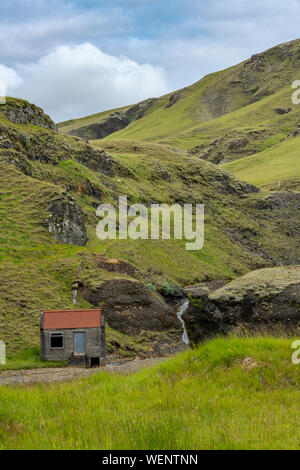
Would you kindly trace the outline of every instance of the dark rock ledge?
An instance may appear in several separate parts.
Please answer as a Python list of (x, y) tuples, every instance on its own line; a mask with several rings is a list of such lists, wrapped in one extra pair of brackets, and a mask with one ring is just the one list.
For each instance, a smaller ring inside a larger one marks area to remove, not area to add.
[(191, 343), (196, 344), (208, 338), (218, 335), (226, 335), (230, 333), (245, 334), (287, 334), (296, 335), (300, 333), (300, 266), (279, 266), (281, 267), (266, 268), (251, 272), (215, 290), (213, 285), (205, 284), (184, 289), (190, 300), (190, 306), (184, 318)]

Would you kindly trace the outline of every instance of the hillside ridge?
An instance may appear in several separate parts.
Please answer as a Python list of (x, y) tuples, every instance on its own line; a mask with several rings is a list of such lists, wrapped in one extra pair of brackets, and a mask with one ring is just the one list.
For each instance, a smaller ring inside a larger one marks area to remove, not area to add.
[[(291, 84), (300, 74), (299, 56), (300, 52), (300, 40), (299, 39), (270, 48), (264, 52), (257, 54), (237, 65), (215, 73), (211, 73), (192, 85), (160, 97), (150, 99), (132, 106), (79, 119), (59, 124), (60, 131), (90, 139), (108, 138), (119, 139), (133, 139), (151, 141), (179, 146), (215, 163), (224, 160), (224, 144), (236, 153), (235, 158), (257, 152), (257, 143), (265, 142), (272, 137), (272, 129), (267, 128), (263, 136), (255, 129), (243, 136), (234, 148), (236, 137), (228, 125), (225, 133), (221, 130), (218, 145), (214, 144), (215, 132), (211, 134), (214, 138), (208, 142), (207, 125), (219, 125), (214, 121), (221, 118), (226, 122), (226, 116), (238, 114), (240, 110), (248, 109), (254, 113), (259, 103), (266, 101), (264, 106), (272, 105), (272, 97), (279, 93), (273, 106), (269, 112), (273, 119), (279, 114), (288, 114), (296, 109), (291, 102)], [(217, 147), (212, 150), (211, 143)], [(289, 95), (285, 95), (288, 89)], [(281, 96), (284, 90), (285, 96)], [(142, 108), (142, 112), (136, 111)]]

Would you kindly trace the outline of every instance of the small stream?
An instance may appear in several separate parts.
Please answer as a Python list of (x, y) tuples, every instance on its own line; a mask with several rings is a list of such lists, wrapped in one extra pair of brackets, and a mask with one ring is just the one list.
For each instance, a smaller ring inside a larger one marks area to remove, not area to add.
[(182, 340), (185, 344), (189, 346), (190, 344), (190, 343), (185, 325), (185, 323), (182, 317), (187, 310), (189, 305), (189, 300), (186, 300), (179, 308), (177, 311), (177, 317), (181, 323), (182, 324), (183, 330)]

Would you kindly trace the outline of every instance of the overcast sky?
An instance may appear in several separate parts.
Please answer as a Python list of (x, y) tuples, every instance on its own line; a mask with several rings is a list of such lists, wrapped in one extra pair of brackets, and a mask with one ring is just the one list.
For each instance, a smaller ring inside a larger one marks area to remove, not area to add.
[(208, 73), (230, 66), (279, 43), (299, 38), (300, 0), (115, 0), (0, 0), (0, 92), (5, 82), (7, 95), (25, 98), (39, 105), (57, 121), (69, 119), (136, 102), (149, 97), (158, 96), (193, 83)]

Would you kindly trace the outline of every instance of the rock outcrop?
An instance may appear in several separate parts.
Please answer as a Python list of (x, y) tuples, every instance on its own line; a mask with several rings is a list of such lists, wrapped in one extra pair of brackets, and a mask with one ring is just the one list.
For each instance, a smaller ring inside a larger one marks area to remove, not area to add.
[[(300, 193), (287, 192), (281, 191), (277, 191), (261, 200), (257, 201), (255, 207), (260, 210), (272, 211), (285, 209), (288, 208), (292, 208), (295, 213), (299, 213), (300, 209)], [(300, 236), (300, 226), (298, 234)]]
[(170, 94), (168, 103), (165, 107), (166, 109), (171, 107), (175, 105), (181, 98), (183, 94), (188, 88), (189, 87), (186, 87), (182, 89), (175, 92), (171, 94)]
[(209, 288), (209, 285), (198, 286), (198, 289), (190, 290), (189, 294), (190, 300), (190, 306), (184, 317), (190, 340), (195, 344), (214, 335), (233, 333), (272, 333), (276, 334), (287, 333), (296, 334), (300, 332), (300, 266), (268, 268), (254, 271), (215, 290)]
[[(32, 133), (30, 127), (25, 127), (21, 130), (15, 128), (6, 123), (0, 123), (0, 150), (5, 150), (5, 152), (1, 152), (2, 157), (8, 157), (21, 171), (32, 177), (32, 170), (30, 161), (39, 161), (47, 164), (56, 165), (63, 160), (70, 160), (70, 157), (89, 168), (97, 172), (107, 176), (112, 177), (117, 174), (121, 176), (133, 176), (133, 171), (125, 165), (112, 157), (104, 149), (95, 149), (81, 139), (72, 139), (67, 142), (51, 132), (40, 132), (38, 136)], [(23, 100), (13, 100), (13, 104), (8, 100), (6, 105), (0, 105), (0, 110), (6, 117), (11, 119), (14, 123), (33, 124), (55, 131), (55, 125), (48, 116), (44, 115), (43, 111), (34, 105), (25, 102), (23, 109)], [(26, 114), (25, 111), (31, 109), (33, 114)]]
[(113, 112), (103, 119), (98, 122), (77, 128), (70, 131), (68, 134), (84, 138), (93, 139), (101, 139), (128, 126), (132, 122), (142, 118), (157, 100), (154, 98), (150, 98), (123, 110)]
[(275, 111), (277, 114), (282, 115), (290, 113), (292, 110), (292, 108), (290, 107), (288, 108), (276, 108)]
[(102, 149), (96, 150), (88, 145), (86, 145), (82, 151), (78, 153), (77, 160), (81, 163), (93, 170), (111, 177), (115, 175), (115, 167), (121, 166), (109, 155)]
[(141, 282), (127, 279), (114, 279), (102, 282), (97, 288), (91, 289), (87, 286), (83, 286), (80, 292), (83, 297), (95, 306), (104, 306), (106, 320), (110, 327), (129, 335), (138, 335), (143, 331), (155, 331), (162, 332), (174, 330), (179, 339), (182, 332), (181, 325), (176, 317), (174, 309), (166, 304), (163, 300), (148, 287)]
[(83, 213), (80, 207), (68, 193), (64, 193), (58, 198), (52, 201), (47, 208), (47, 210), (50, 214), (45, 222), (49, 232), (53, 233), (58, 241), (67, 244), (72, 244), (81, 246), (85, 246), (87, 241), (86, 227), (85, 226)]
[(31, 124), (39, 126), (57, 132), (57, 128), (55, 124), (49, 116), (45, 114), (43, 110), (37, 106), (30, 103), (24, 100), (17, 99), (7, 98), (5, 103), (0, 105), (0, 113), (4, 114), (4, 116), (12, 122), (16, 124)]

